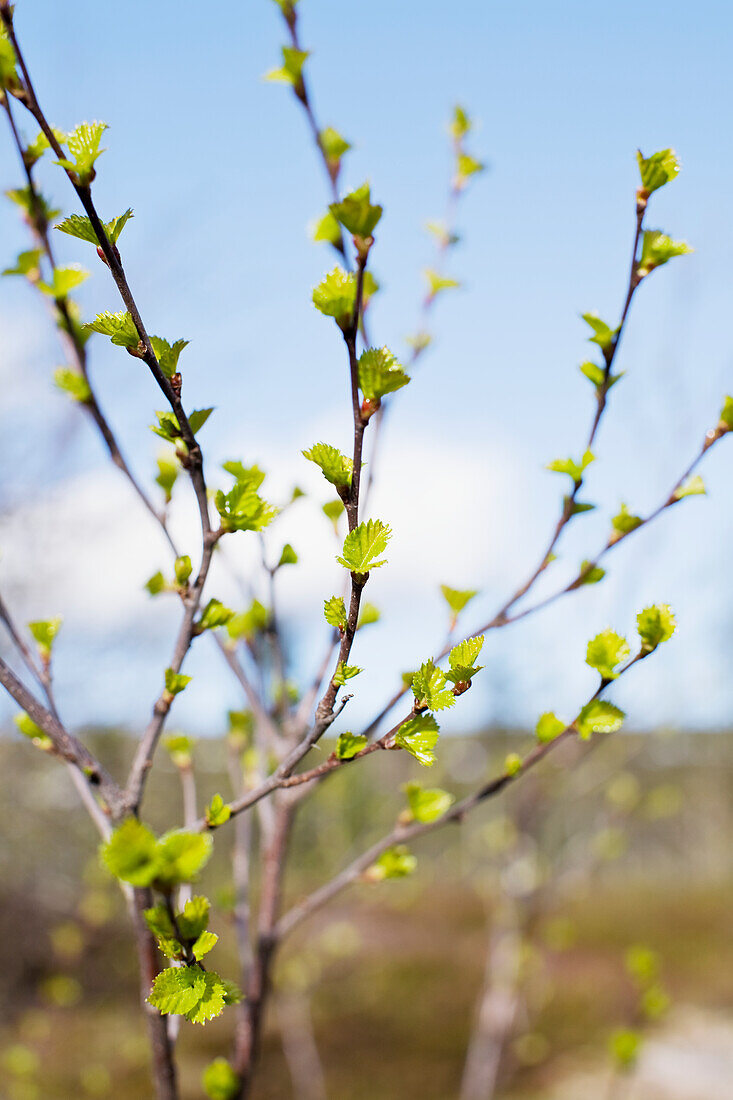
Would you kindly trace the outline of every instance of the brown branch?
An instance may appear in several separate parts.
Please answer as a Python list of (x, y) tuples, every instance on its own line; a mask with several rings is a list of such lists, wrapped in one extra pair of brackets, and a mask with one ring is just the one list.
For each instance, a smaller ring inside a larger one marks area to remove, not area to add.
[(18, 678), (0, 656), (0, 683), (15, 701), (51, 740), (56, 755), (74, 765), (83, 773), (90, 787), (99, 795), (111, 816), (115, 819), (124, 807), (123, 792), (101, 764), (78, 739), (68, 732), (50, 710), (43, 706)]
[[(278, 922), (275, 932), (278, 941), (291, 932), (295, 926), (355, 881), (386, 851), (395, 845), (411, 842), (449, 823), (460, 823), (466, 814), (487, 800), (496, 796), (556, 749), (558, 745), (578, 735), (577, 718), (552, 741), (537, 744), (524, 756), (518, 769), (503, 772), (452, 806), (443, 816), (432, 822), (398, 823), (390, 833), (378, 841), (329, 882), (289, 910)], [(641, 650), (619, 670), (619, 677), (649, 654)], [(588, 702), (598, 699), (609, 685), (609, 681), (602, 680)]]

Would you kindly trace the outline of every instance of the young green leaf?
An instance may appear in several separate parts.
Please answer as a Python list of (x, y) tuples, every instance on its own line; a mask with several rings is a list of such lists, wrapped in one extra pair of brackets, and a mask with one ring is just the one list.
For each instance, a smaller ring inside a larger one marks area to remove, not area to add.
[(337, 448), (322, 442), (313, 445), (310, 449), (302, 451), (303, 456), (310, 461), (314, 462), (321, 470), (327, 481), (339, 488), (348, 488), (351, 484), (353, 469), (353, 461), (345, 456)]
[(447, 678), (443, 670), (435, 666), (434, 661), (430, 659), (422, 664), (413, 677), (412, 686), (416, 707), (425, 710), (439, 710), (452, 707), (456, 700), (452, 690), (446, 690)]
[(186, 769), (190, 768), (192, 763), (192, 754), (194, 743), (190, 737), (182, 734), (168, 734), (163, 739), (163, 744), (170, 755), (173, 763), (179, 768)]
[(278, 561), (277, 568), (280, 568), (287, 565), (293, 565), (298, 563), (298, 555), (290, 543), (286, 543), (283, 547)]
[(411, 781), (403, 786), (408, 802), (410, 817), (415, 820), (422, 823), (430, 823), (442, 817), (454, 802), (454, 798), (450, 793), (438, 788), (434, 789), (424, 789), (419, 782)]
[(70, 265), (63, 268), (54, 268), (51, 284), (39, 280), (37, 284), (39, 290), (46, 295), (58, 301), (65, 298), (88, 278), (89, 272), (79, 265)]
[(131, 817), (124, 821), (112, 834), (109, 839), (100, 849), (100, 855), (103, 863), (114, 877), (137, 887), (147, 887), (154, 881), (159, 867), (158, 845), (154, 834), (144, 825), (135, 818)]
[(182, 936), (189, 940), (196, 940), (208, 927), (210, 908), (210, 902), (206, 897), (198, 895), (191, 898), (186, 902), (182, 912), (178, 914), (177, 922)]
[(343, 567), (359, 575), (365, 575), (372, 569), (386, 565), (386, 559), (376, 560), (385, 552), (388, 541), (391, 536), (391, 529), (381, 521), (371, 519), (360, 524), (345, 537), (342, 555), (336, 559)]
[(303, 90), (302, 79), (303, 65), (311, 52), (305, 51), (286, 46), (282, 47), (283, 65), (266, 73), (265, 80), (284, 83), (288, 84), (301, 94)]
[(446, 585), (441, 585), (440, 589), (445, 600), (453, 615), (457, 617), (460, 613), (474, 597), (478, 594), (478, 590), (460, 590), (452, 588)]
[(366, 626), (377, 623), (381, 619), (381, 614), (378, 608), (372, 603), (366, 602), (361, 605), (357, 625), (357, 631)]
[(166, 690), (171, 696), (175, 696), (183, 691), (191, 681), (192, 677), (177, 673), (170, 668), (165, 670), (165, 686)]
[(181, 586), (185, 586), (191, 576), (193, 567), (191, 559), (189, 555), (183, 555), (176, 558), (174, 565), (174, 571), (176, 582)]
[(156, 596), (165, 591), (167, 587), (167, 583), (163, 574), (161, 571), (158, 571), (150, 577), (144, 586), (150, 596)]
[(476, 661), (482, 649), (484, 642), (484, 635), (479, 635), (468, 639), (459, 643), (451, 649), (449, 657), (449, 671), (446, 678), (455, 683), (469, 683), (473, 678), (484, 666), (477, 666)]
[(627, 504), (621, 503), (619, 512), (612, 520), (613, 531), (619, 535), (625, 535), (637, 528), (643, 521), (640, 516), (630, 513), (626, 505)]
[(646, 230), (643, 235), (642, 250), (637, 270), (638, 277), (644, 277), (656, 268), (663, 265), (673, 258), (690, 253), (694, 251), (686, 242), (675, 241), (661, 231), (653, 230)]
[(369, 183), (364, 183), (361, 187), (346, 195), (341, 201), (330, 204), (329, 209), (338, 222), (354, 237), (365, 241), (372, 237), (374, 230), (381, 218), (383, 210), (382, 206), (372, 204), (370, 187)]
[(150, 341), (161, 370), (166, 377), (170, 379), (178, 371), (178, 360), (182, 351), (187, 347), (190, 341), (179, 339), (172, 345), (166, 340), (156, 336), (151, 336)]
[(224, 801), (223, 797), (218, 793), (213, 796), (211, 801), (205, 811), (205, 820), (209, 828), (215, 828), (220, 826), (228, 821), (231, 815), (231, 809)]
[(618, 666), (629, 657), (630, 649), (626, 639), (609, 628), (603, 631), (590, 640), (587, 647), (586, 662), (590, 667), (598, 671), (603, 680), (613, 680), (620, 674), (617, 670)]
[(336, 744), (335, 753), (336, 757), (341, 760), (350, 760), (360, 752), (367, 745), (368, 741), (367, 737), (363, 735), (355, 735), (350, 732), (342, 732), (339, 736)]
[(96, 177), (95, 162), (105, 150), (99, 148), (102, 135), (108, 127), (105, 123), (99, 122), (89, 123), (85, 122), (78, 125), (66, 138), (66, 143), (70, 158), (61, 158), (58, 163), (76, 176), (76, 181), (82, 186), (88, 186)]
[[(56, 224), (54, 228), (73, 237), (98, 246), (99, 242), (90, 220), (86, 215), (72, 214)], [(131, 208), (123, 214), (103, 224), (105, 232), (112, 244), (116, 244), (122, 231), (128, 220), (134, 216)]]
[(339, 326), (343, 329), (348, 328), (352, 321), (356, 302), (356, 276), (352, 273), (348, 273), (337, 265), (313, 290), (312, 299), (317, 310), (327, 316), (334, 318)]
[(91, 390), (88, 383), (82, 374), (68, 367), (58, 367), (54, 373), (54, 380), (57, 387), (80, 403), (88, 402), (91, 397)]
[(344, 511), (344, 507), (343, 502), (339, 499), (329, 501), (322, 506), (322, 510), (324, 514), (331, 522), (333, 526), (335, 534), (338, 535), (338, 522)]
[(586, 559), (581, 562), (579, 573), (580, 580), (575, 583), (575, 587), (586, 585), (599, 583), (606, 575), (606, 571), (601, 567)]
[(232, 641), (237, 641), (243, 638), (249, 640), (264, 632), (268, 625), (269, 619), (269, 613), (263, 604), (255, 599), (246, 611), (235, 614), (227, 623), (227, 631)]
[(319, 138), (320, 145), (324, 155), (332, 172), (337, 172), (340, 167), (341, 157), (353, 147), (337, 130), (332, 127), (328, 127), (320, 131)]
[(457, 156), (456, 163), (456, 184), (459, 188), (463, 187), (472, 176), (485, 170), (485, 164), (467, 153), (462, 152)]
[(218, 941), (218, 935), (210, 931), (203, 931), (200, 935), (194, 942), (192, 946), (191, 951), (195, 959), (199, 961), (207, 954), (211, 951)]
[(83, 325), (83, 331), (89, 333), (94, 332), (111, 337), (111, 342), (115, 345), (137, 350), (140, 343), (140, 339), (132, 318), (128, 312), (113, 313), (106, 311), (97, 316), (93, 321)]
[(653, 651), (660, 644), (670, 639), (676, 630), (676, 622), (675, 617), (669, 605), (653, 605), (641, 611), (637, 616), (637, 628), (642, 644), (642, 650), (648, 653)]
[(163, 451), (158, 456), (156, 460), (158, 471), (155, 481), (163, 491), (166, 504), (170, 503), (172, 496), (172, 491), (177, 479), (180, 469), (180, 465), (174, 453)]
[(227, 495), (221, 490), (215, 494), (215, 505), (222, 521), (222, 527), (227, 531), (261, 531), (269, 525), (278, 513), (278, 509), (268, 503), (243, 483), (237, 482)]
[(453, 278), (443, 276), (439, 273), (432, 269), (426, 269), (423, 273), (427, 281), (429, 290), (429, 298), (433, 299), (440, 293), (448, 289), (454, 289), (460, 287), (460, 282)]
[(325, 214), (311, 223), (309, 227), (311, 239), (316, 243), (327, 243), (341, 250), (342, 246), (342, 233), (340, 225), (329, 209)]
[(523, 766), (523, 759), (518, 753), (508, 753), (504, 762), (504, 769), (506, 776), (513, 777), (521, 771)]
[(230, 460), (222, 464), (222, 468), (233, 476), (238, 483), (247, 489), (253, 491), (259, 491), (265, 479), (266, 475), (256, 464), (248, 467), (244, 465), (241, 461)]
[[(234, 1100), (239, 1090), (240, 1084), (239, 1077), (225, 1058), (219, 1057), (209, 1064), (203, 1074), (202, 1083), (207, 1096), (211, 1100)], [(277, 0), (281, 5), (287, 2), (292, 4), (296, 0)]]
[(733, 396), (726, 396), (724, 402), (720, 415), (720, 420), (719, 424), (724, 430), (728, 431), (733, 430)]
[(561, 720), (552, 712), (545, 712), (539, 718), (536, 725), (536, 734), (537, 740), (541, 743), (547, 743), (556, 739), (566, 729), (566, 723)]
[(361, 354), (358, 365), (359, 377), (359, 385), (366, 400), (378, 407), (383, 397), (409, 384), (410, 378), (388, 348), (381, 348), (369, 348)]
[(324, 601), (324, 616), (327, 623), (342, 632), (345, 630), (347, 618), (346, 610), (343, 598), (334, 596)]
[(40, 278), (40, 261), (43, 254), (43, 249), (31, 249), (19, 253), (14, 267), (8, 267), (2, 271), (2, 276), (18, 276), (25, 277), (32, 283), (38, 283)]
[(143, 916), (148, 927), (154, 936), (161, 952), (169, 958), (179, 959), (184, 957), (185, 951), (184, 947), (178, 938), (170, 916), (164, 904), (162, 903), (144, 910)]
[(28, 623), (28, 628), (35, 641), (42, 660), (46, 661), (50, 659), (53, 646), (55, 640), (63, 621), (62, 617), (58, 617), (50, 620), (45, 620), (33, 621)]
[(683, 481), (674, 491), (671, 498), (676, 501), (683, 499), (685, 497), (695, 495), (706, 495), (706, 489), (702, 478), (698, 475), (692, 475)]
[(472, 128), (472, 123), (465, 109), (459, 105), (455, 105), (453, 112), (453, 116), (449, 128), (449, 132), (454, 139), (459, 140), (469, 133)]
[(356, 666), (347, 665), (343, 662), (339, 662), (335, 673), (332, 678), (333, 683), (338, 686), (344, 686), (346, 681), (357, 676), (364, 670)]
[(582, 319), (588, 324), (592, 331), (593, 335), (589, 337), (590, 342), (596, 343), (604, 353), (609, 353), (613, 347), (618, 333), (618, 329), (613, 330), (596, 314), (592, 312), (582, 313)]
[(36, 747), (45, 751), (50, 752), (53, 748), (53, 743), (50, 737), (25, 713), (20, 713), (14, 717), (14, 721), (20, 733), (31, 741)]
[(205, 973), (198, 965), (189, 967), (176, 967), (163, 970), (156, 976), (148, 1001), (164, 1015), (170, 1014), (185, 1015), (196, 1006), (204, 995), (205, 989)]
[(576, 486), (580, 485), (583, 479), (584, 472), (589, 465), (594, 461), (594, 456), (590, 450), (586, 450), (579, 462), (575, 462), (572, 458), (554, 460), (546, 466), (548, 470), (568, 475)]
[(211, 857), (213, 840), (209, 834), (192, 832), (183, 830), (175, 830), (164, 834), (157, 843), (158, 866), (156, 870), (155, 881), (165, 886), (177, 885), (183, 882), (191, 882)]
[(649, 194), (675, 179), (679, 172), (680, 165), (674, 150), (670, 148), (656, 152), (647, 158), (637, 149), (637, 160), (640, 172), (642, 189)]
[(437, 722), (432, 714), (425, 713), (416, 715), (404, 722), (395, 736), (395, 744), (409, 752), (420, 763), (426, 766), (432, 766), (436, 759), (434, 750), (439, 738), (439, 728)]
[(575, 722), (580, 737), (585, 740), (589, 739), (592, 733), (612, 733), (621, 728), (626, 714), (613, 704), (601, 699), (595, 699), (584, 706)]
[(406, 877), (413, 873), (417, 866), (417, 860), (403, 844), (388, 849), (382, 853), (376, 861), (365, 873), (366, 880), (374, 883), (389, 879)]
[(235, 614), (232, 610), (224, 606), (220, 600), (212, 597), (208, 602), (202, 613), (197, 626), (199, 631), (203, 631), (209, 629), (216, 629), (226, 625)]

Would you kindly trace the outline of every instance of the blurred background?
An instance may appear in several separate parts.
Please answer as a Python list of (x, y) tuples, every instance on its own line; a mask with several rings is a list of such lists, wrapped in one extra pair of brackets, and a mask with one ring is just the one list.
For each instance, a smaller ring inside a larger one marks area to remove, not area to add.
[[(424, 223), (443, 218), (454, 165), (447, 126), (457, 102), (475, 119), (469, 150), (487, 165), (461, 196), (447, 271), (461, 286), (440, 294), (428, 319), (433, 340), (386, 417), (371, 512), (393, 526), (388, 568), (374, 574), (369, 591), (383, 618), (359, 638), (360, 676), (348, 723), (368, 722), (407, 670), (441, 646), (447, 622), (439, 585), (480, 590), (465, 616), (466, 631), (483, 624), (535, 566), (557, 517), (564, 484), (545, 464), (582, 451), (594, 409), (592, 389), (576, 368), (593, 353), (580, 313), (594, 309), (614, 326), (625, 294), (634, 224), (635, 154), (674, 145), (684, 165), (678, 180), (653, 197), (647, 224), (690, 242), (696, 251), (650, 276), (636, 297), (616, 365), (627, 374), (612, 392), (583, 495), (598, 506), (572, 524), (537, 595), (551, 591), (601, 548), (621, 501), (642, 515), (665, 499), (717, 417), (732, 374), (726, 323), (731, 295), (730, 43), (733, 13), (725, 2), (614, 4), (612, 11), (581, 4), (375, 3), (338, 10), (320, 0), (301, 0), (300, 28), (317, 117), (354, 143), (340, 175), (344, 191), (367, 180), (385, 209), (371, 261), (382, 288), (369, 307), (372, 338), (407, 359), (436, 246)], [(486, 639), (485, 672), (446, 719), (442, 783), (456, 789), (522, 744), (542, 710), (574, 713), (596, 684), (584, 661), (586, 640), (606, 626), (630, 633), (638, 609), (668, 601), (679, 618), (676, 637), (613, 692), (633, 732), (599, 745), (584, 767), (554, 768), (456, 834), (427, 846), (417, 877), (350, 900), (303, 932), (309, 951), (283, 972), (260, 1097), (288, 1095), (288, 1066), (317, 1036), (330, 1096), (458, 1096), (478, 1003), (497, 992), (483, 972), (508, 975), (486, 1010), (497, 1066), (496, 1096), (569, 1099), (616, 1088), (608, 1035), (638, 1025), (640, 998), (662, 989), (670, 1011), (643, 1015), (646, 1041), (628, 1096), (709, 1100), (728, 1095), (733, 998), (728, 927), (731, 727), (730, 453), (724, 440), (701, 468), (709, 496), (690, 498), (614, 551), (604, 580)], [(267, 0), (216, 4), (205, 12), (165, 0), (112, 5), (18, 3), (15, 23), (48, 117), (63, 130), (95, 117), (110, 124), (94, 192), (105, 218), (135, 208), (121, 242), (128, 277), (153, 332), (192, 340), (182, 359), (187, 407), (216, 407), (201, 435), (210, 485), (227, 483), (219, 463), (233, 458), (266, 469), (265, 496), (282, 504), (297, 484), (307, 493), (278, 522), (269, 553), (290, 540), (301, 565), (283, 573), (280, 597), (295, 682), (308, 682), (326, 639), (320, 606), (340, 582), (326, 483), (300, 452), (318, 439), (348, 445), (350, 412), (343, 348), (334, 327), (312, 309), (311, 289), (335, 263), (327, 246), (309, 240), (308, 225), (324, 213), (329, 196), (303, 116), (289, 89), (262, 81), (286, 39), (277, 6)], [(85, 418), (51, 382), (63, 351), (36, 295), (21, 279), (0, 286), (0, 590), (19, 620), (64, 616), (54, 660), (59, 708), (70, 726), (89, 729), (105, 759), (122, 764), (157, 692), (179, 614), (173, 601), (150, 600), (143, 584), (168, 561), (161, 535), (112, 466)], [(14, 708), (2, 697), (3, 875), (5, 938), (30, 928), (9, 963), (1, 1058), (10, 1100), (87, 1095), (148, 1095), (122, 912), (95, 864), (95, 842), (62, 774), (11, 732)], [(395, 814), (376, 769), (335, 781), (302, 836), (295, 895), (321, 881)], [(94, 386), (138, 479), (152, 487), (159, 442), (148, 429), (161, 402), (141, 364), (99, 337), (89, 345)], [(213, 791), (224, 787), (226, 713), (242, 701), (205, 637), (185, 664), (195, 681), (176, 703), (172, 723), (198, 740), (197, 761)], [(85, 318), (119, 307), (109, 275), (85, 244), (56, 234), (61, 261), (86, 263), (94, 274), (77, 292)], [(235, 536), (209, 592), (240, 608), (233, 566), (261, 599), (256, 540)], [(28, 245), (27, 231), (9, 202), (0, 208), (3, 267)], [(180, 484), (170, 514), (176, 538), (195, 553), (196, 511)], [(192, 1072), (220, 1047), (219, 1023), (184, 1040)], [(40, 170), (46, 192), (65, 213), (76, 209), (66, 180), (50, 162)], [(75, 1052), (88, 1045), (88, 1027), (98, 1028), (99, 1064), (81, 1081)], [(2, 188), (19, 187), (22, 175), (9, 139), (0, 144)], [(639, 977), (626, 955), (634, 946), (656, 951), (656, 977)], [(178, 804), (174, 767), (160, 784), (161, 819)], [(210, 873), (226, 902), (225, 855)]]

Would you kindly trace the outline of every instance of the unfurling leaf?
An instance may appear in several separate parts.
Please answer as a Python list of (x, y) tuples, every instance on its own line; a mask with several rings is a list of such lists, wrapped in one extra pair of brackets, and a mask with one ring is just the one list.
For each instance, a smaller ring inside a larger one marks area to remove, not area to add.
[(346, 140), (342, 136), (339, 132), (332, 127), (328, 127), (320, 131), (319, 140), (323, 153), (332, 171), (338, 170), (340, 166), (340, 162), (343, 155), (351, 149), (352, 145)]
[(310, 449), (302, 451), (303, 456), (310, 461), (314, 462), (321, 470), (327, 481), (339, 488), (348, 488), (351, 484), (353, 469), (353, 461), (344, 455), (336, 448), (322, 441), (313, 445)]
[(637, 153), (637, 160), (640, 172), (642, 188), (649, 194), (675, 179), (679, 172), (680, 165), (674, 150), (670, 148), (656, 152), (646, 159), (639, 149)]
[(648, 653), (653, 651), (660, 644), (670, 639), (674, 633), (676, 628), (675, 617), (669, 605), (653, 605), (641, 611), (637, 616), (637, 628), (642, 644), (642, 650)]
[(554, 460), (546, 466), (549, 471), (568, 475), (576, 486), (580, 485), (583, 479), (584, 472), (589, 465), (594, 461), (594, 456), (590, 450), (586, 450), (579, 462), (575, 462), (572, 458)]
[(341, 760), (350, 760), (366, 747), (368, 740), (365, 735), (355, 735), (350, 732), (342, 732), (338, 738), (335, 750), (336, 757)]
[(592, 733), (612, 733), (621, 728), (626, 714), (613, 704), (601, 699), (595, 699), (584, 706), (575, 722), (580, 737), (585, 740), (589, 739)]
[(107, 128), (107, 124), (100, 122), (88, 123), (84, 122), (77, 126), (66, 138), (66, 145), (71, 157), (59, 159), (58, 163), (75, 175), (80, 186), (88, 186), (94, 179), (96, 174), (95, 167), (96, 160), (105, 150), (99, 148), (102, 135)]
[(86, 403), (91, 397), (91, 390), (88, 383), (82, 374), (77, 371), (67, 367), (58, 367), (54, 373), (54, 380), (58, 388), (80, 403)]
[(372, 603), (366, 602), (361, 605), (357, 625), (357, 630), (369, 625), (377, 623), (381, 619), (381, 614), (378, 608)]
[(590, 341), (596, 343), (601, 348), (604, 353), (610, 352), (614, 345), (618, 333), (618, 329), (613, 330), (596, 314), (592, 312), (587, 312), (582, 315), (582, 319), (588, 324), (594, 334), (588, 338)]
[(177, 583), (182, 586), (186, 585), (192, 573), (193, 568), (191, 559), (189, 555), (182, 555), (175, 559), (174, 568), (174, 574)]
[(722, 425), (725, 430), (733, 430), (733, 397), (729, 396), (726, 396), (720, 415), (720, 425)]
[(234, 614), (232, 610), (224, 606), (220, 600), (212, 597), (208, 602), (198, 622), (197, 627), (200, 632), (209, 629), (216, 629), (225, 625), (230, 621)]
[(36, 643), (41, 658), (45, 661), (50, 659), (52, 648), (57, 635), (63, 621), (62, 617), (58, 617), (50, 620), (45, 620), (33, 621), (28, 623), (28, 628)]
[(109, 336), (113, 344), (137, 350), (140, 340), (132, 318), (128, 312), (113, 313), (106, 311), (97, 316), (94, 320), (82, 326), (83, 331), (89, 333), (94, 332), (104, 335)]
[(361, 187), (345, 196), (341, 201), (333, 203), (329, 206), (330, 211), (340, 224), (354, 237), (364, 241), (372, 237), (375, 228), (381, 218), (383, 210), (382, 206), (371, 204), (370, 184), (364, 183)]
[(590, 640), (587, 647), (586, 662), (590, 667), (598, 671), (603, 680), (613, 680), (619, 675), (617, 668), (630, 654), (629, 646), (625, 638), (609, 628), (603, 631)]
[(422, 664), (418, 670), (414, 673), (412, 681), (412, 690), (415, 697), (415, 706), (421, 709), (439, 710), (451, 707), (455, 704), (456, 698), (450, 689), (446, 690), (447, 677), (443, 670), (435, 666), (434, 661), (430, 659)]
[(231, 815), (231, 809), (224, 801), (223, 797), (218, 793), (213, 796), (211, 801), (205, 811), (205, 817), (206, 823), (209, 828), (217, 828), (228, 821)]
[(53, 298), (58, 301), (65, 298), (88, 278), (89, 272), (79, 265), (71, 265), (61, 268), (54, 268), (51, 283), (47, 283), (41, 280), (37, 282), (38, 289), (49, 297)]
[(612, 520), (613, 531), (620, 535), (625, 535), (632, 531), (642, 524), (643, 520), (640, 516), (630, 513), (626, 505), (627, 504), (621, 503), (619, 512)]
[(287, 565), (293, 565), (298, 563), (298, 555), (290, 543), (286, 543), (283, 547), (276, 568), (280, 568)]
[(547, 743), (556, 739), (566, 729), (566, 724), (552, 712), (546, 712), (539, 717), (536, 727), (536, 734), (537, 740), (541, 743)]
[(335, 596), (324, 600), (324, 616), (327, 623), (342, 632), (345, 630), (347, 618), (346, 610), (343, 598)]
[(504, 771), (507, 776), (513, 777), (521, 771), (523, 766), (523, 761), (521, 756), (516, 753), (509, 753), (506, 757), (504, 763)]
[(685, 497), (695, 495), (706, 495), (706, 489), (702, 478), (698, 475), (692, 475), (682, 482), (674, 491), (671, 498), (676, 501), (683, 499)]
[(251, 641), (256, 635), (263, 633), (268, 626), (269, 618), (269, 613), (267, 609), (260, 601), (255, 599), (246, 611), (235, 614), (227, 623), (227, 631), (233, 642), (244, 638)]
[(410, 781), (403, 786), (408, 802), (410, 817), (415, 820), (422, 823), (430, 823), (443, 816), (454, 802), (454, 798), (450, 793), (438, 788), (432, 789), (424, 789), (418, 782)]
[(182, 734), (171, 734), (163, 737), (163, 744), (170, 755), (172, 760), (176, 767), (183, 769), (187, 769), (191, 767), (194, 742), (190, 737)]
[(36, 747), (45, 751), (50, 752), (53, 748), (53, 743), (50, 737), (31, 719), (29, 715), (23, 712), (14, 717), (14, 721), (20, 733), (31, 741)]
[[(221, 1056), (209, 1064), (203, 1074), (202, 1083), (207, 1096), (211, 1100), (232, 1100), (236, 1096), (240, 1086), (240, 1079), (228, 1061)], [(287, 2), (292, 4), (296, 0), (277, 0), (282, 5)]]
[[(71, 214), (55, 226), (56, 229), (71, 236), (97, 246), (100, 244), (89, 218), (85, 215)], [(125, 213), (102, 224), (106, 234), (112, 244), (116, 244), (122, 231), (128, 220), (134, 216), (132, 209), (128, 209)]]
[(473, 678), (484, 666), (477, 666), (476, 661), (483, 647), (484, 641), (484, 635), (479, 635), (464, 640), (451, 649), (449, 657), (449, 671), (446, 677), (456, 684), (463, 683), (468, 684)]
[(224, 982), (216, 972), (205, 971), (198, 965), (169, 968), (160, 972), (155, 979), (148, 1001), (164, 1015), (184, 1015), (190, 1022), (204, 1024), (209, 1020), (221, 1014), (231, 995), (229, 984)]
[(352, 323), (355, 308), (357, 283), (354, 273), (348, 273), (341, 268), (337, 266), (313, 289), (312, 300), (317, 310), (327, 316), (334, 318), (339, 326), (344, 330)]
[(442, 594), (454, 616), (457, 616), (478, 593), (478, 590), (460, 590), (452, 588), (446, 585), (441, 585), (440, 588)]
[(606, 572), (603, 568), (588, 560), (584, 560), (581, 564), (579, 572), (580, 579), (576, 582), (574, 586), (581, 587), (579, 586), (599, 583), (606, 576)]
[(245, 484), (237, 482), (227, 495), (220, 489), (215, 496), (215, 505), (222, 521), (222, 527), (227, 531), (261, 531), (269, 525), (278, 513), (278, 509), (269, 504)]
[(342, 233), (340, 225), (329, 209), (325, 214), (310, 224), (309, 228), (311, 239), (316, 243), (328, 243), (341, 250), (342, 248)]
[(439, 738), (439, 727), (433, 715), (426, 713), (415, 715), (403, 723), (395, 736), (395, 744), (409, 752), (420, 763), (426, 766), (432, 766), (436, 759), (434, 750)]
[(388, 879), (405, 877), (413, 873), (417, 866), (417, 860), (403, 844), (388, 849), (380, 855), (374, 864), (365, 872), (364, 876), (367, 881), (376, 883)]
[(388, 541), (391, 536), (391, 529), (381, 521), (371, 519), (360, 524), (345, 537), (342, 555), (336, 559), (343, 567), (359, 575), (367, 574), (370, 570), (386, 564), (386, 559), (376, 560), (385, 552)]
[(675, 241), (661, 231), (653, 230), (646, 230), (643, 235), (642, 250), (637, 270), (638, 277), (644, 277), (656, 268), (679, 256), (692, 253), (693, 249), (685, 242)]
[(347, 665), (343, 662), (339, 662), (335, 673), (332, 678), (333, 683), (338, 686), (345, 686), (346, 681), (357, 676), (364, 670), (359, 667)]
[(165, 670), (165, 687), (167, 692), (173, 696), (182, 692), (191, 681), (192, 677), (177, 673), (170, 668)]
[(460, 282), (453, 278), (443, 276), (439, 273), (432, 269), (426, 269), (424, 273), (429, 289), (429, 298), (433, 298), (443, 291), (460, 287)]
[(265, 74), (265, 80), (284, 83), (291, 85), (296, 91), (302, 91), (302, 68), (309, 55), (309, 51), (304, 51), (289, 47), (282, 47), (283, 65), (279, 68), (274, 69)]
[(158, 457), (156, 461), (158, 469), (158, 473), (155, 480), (164, 493), (166, 504), (170, 503), (172, 496), (172, 491), (180, 471), (180, 464), (175, 456), (175, 452), (170, 453), (164, 450)]
[(189, 344), (188, 340), (178, 339), (172, 346), (166, 339), (151, 335), (150, 339), (152, 347), (162, 372), (169, 379), (178, 371), (178, 360), (181, 353)]
[(410, 379), (388, 347), (370, 348), (361, 354), (358, 365), (359, 377), (359, 385), (366, 400), (378, 407), (383, 397), (401, 388), (409, 383)]

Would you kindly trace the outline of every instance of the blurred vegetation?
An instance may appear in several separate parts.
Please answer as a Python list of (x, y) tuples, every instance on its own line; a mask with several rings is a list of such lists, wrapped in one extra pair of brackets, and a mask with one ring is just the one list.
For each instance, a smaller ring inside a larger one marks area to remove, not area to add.
[[(728, 733), (599, 736), (590, 746), (568, 746), (514, 789), (458, 824), (430, 836), (417, 848), (418, 872), (410, 879), (355, 887), (302, 925), (280, 959), (256, 1100), (294, 1095), (278, 1026), (294, 999), (307, 1008), (323, 1063), (329, 1096), (357, 1100), (444, 1100), (457, 1094), (493, 930), (510, 926), (522, 948), (517, 980), (520, 1007), (504, 1046), (499, 1097), (540, 1100), (575, 1066), (605, 1059), (612, 1030), (632, 1025), (637, 995), (623, 962), (630, 947), (641, 942), (656, 951), (672, 1003), (733, 1012), (733, 943), (729, 930), (733, 890), (728, 843), (733, 831), (733, 738)], [(0, 930), (6, 947), (0, 991), (0, 1095), (9, 1100), (66, 1100), (70, 1097), (146, 1098), (152, 1095), (147, 1074), (147, 1044), (138, 1007), (136, 965), (121, 896), (96, 859), (97, 840), (62, 767), (10, 734), (0, 741)], [(304, 805), (296, 826), (286, 905), (319, 885), (390, 827), (405, 803), (397, 784), (416, 777), (418, 767), (403, 754), (379, 754), (334, 776)], [(439, 766), (418, 778), (458, 793), (528, 740), (516, 731), (492, 730), (479, 737), (444, 739)], [(202, 1068), (224, 1050), (232, 1019), (227, 1015), (204, 1028), (183, 1027), (180, 1039), (184, 1098), (200, 1097)], [(232, 931), (226, 927), (232, 894), (228, 862), (231, 828), (223, 827), (203, 885), (220, 906), (214, 929), (223, 935), (227, 974), (237, 974)], [(182, 813), (177, 770), (162, 754), (146, 799), (153, 828)], [(206, 739), (194, 748), (200, 809), (216, 791), (228, 793), (225, 744)], [(88, 738), (112, 770), (121, 773), (133, 746), (124, 734), (89, 731)]]

